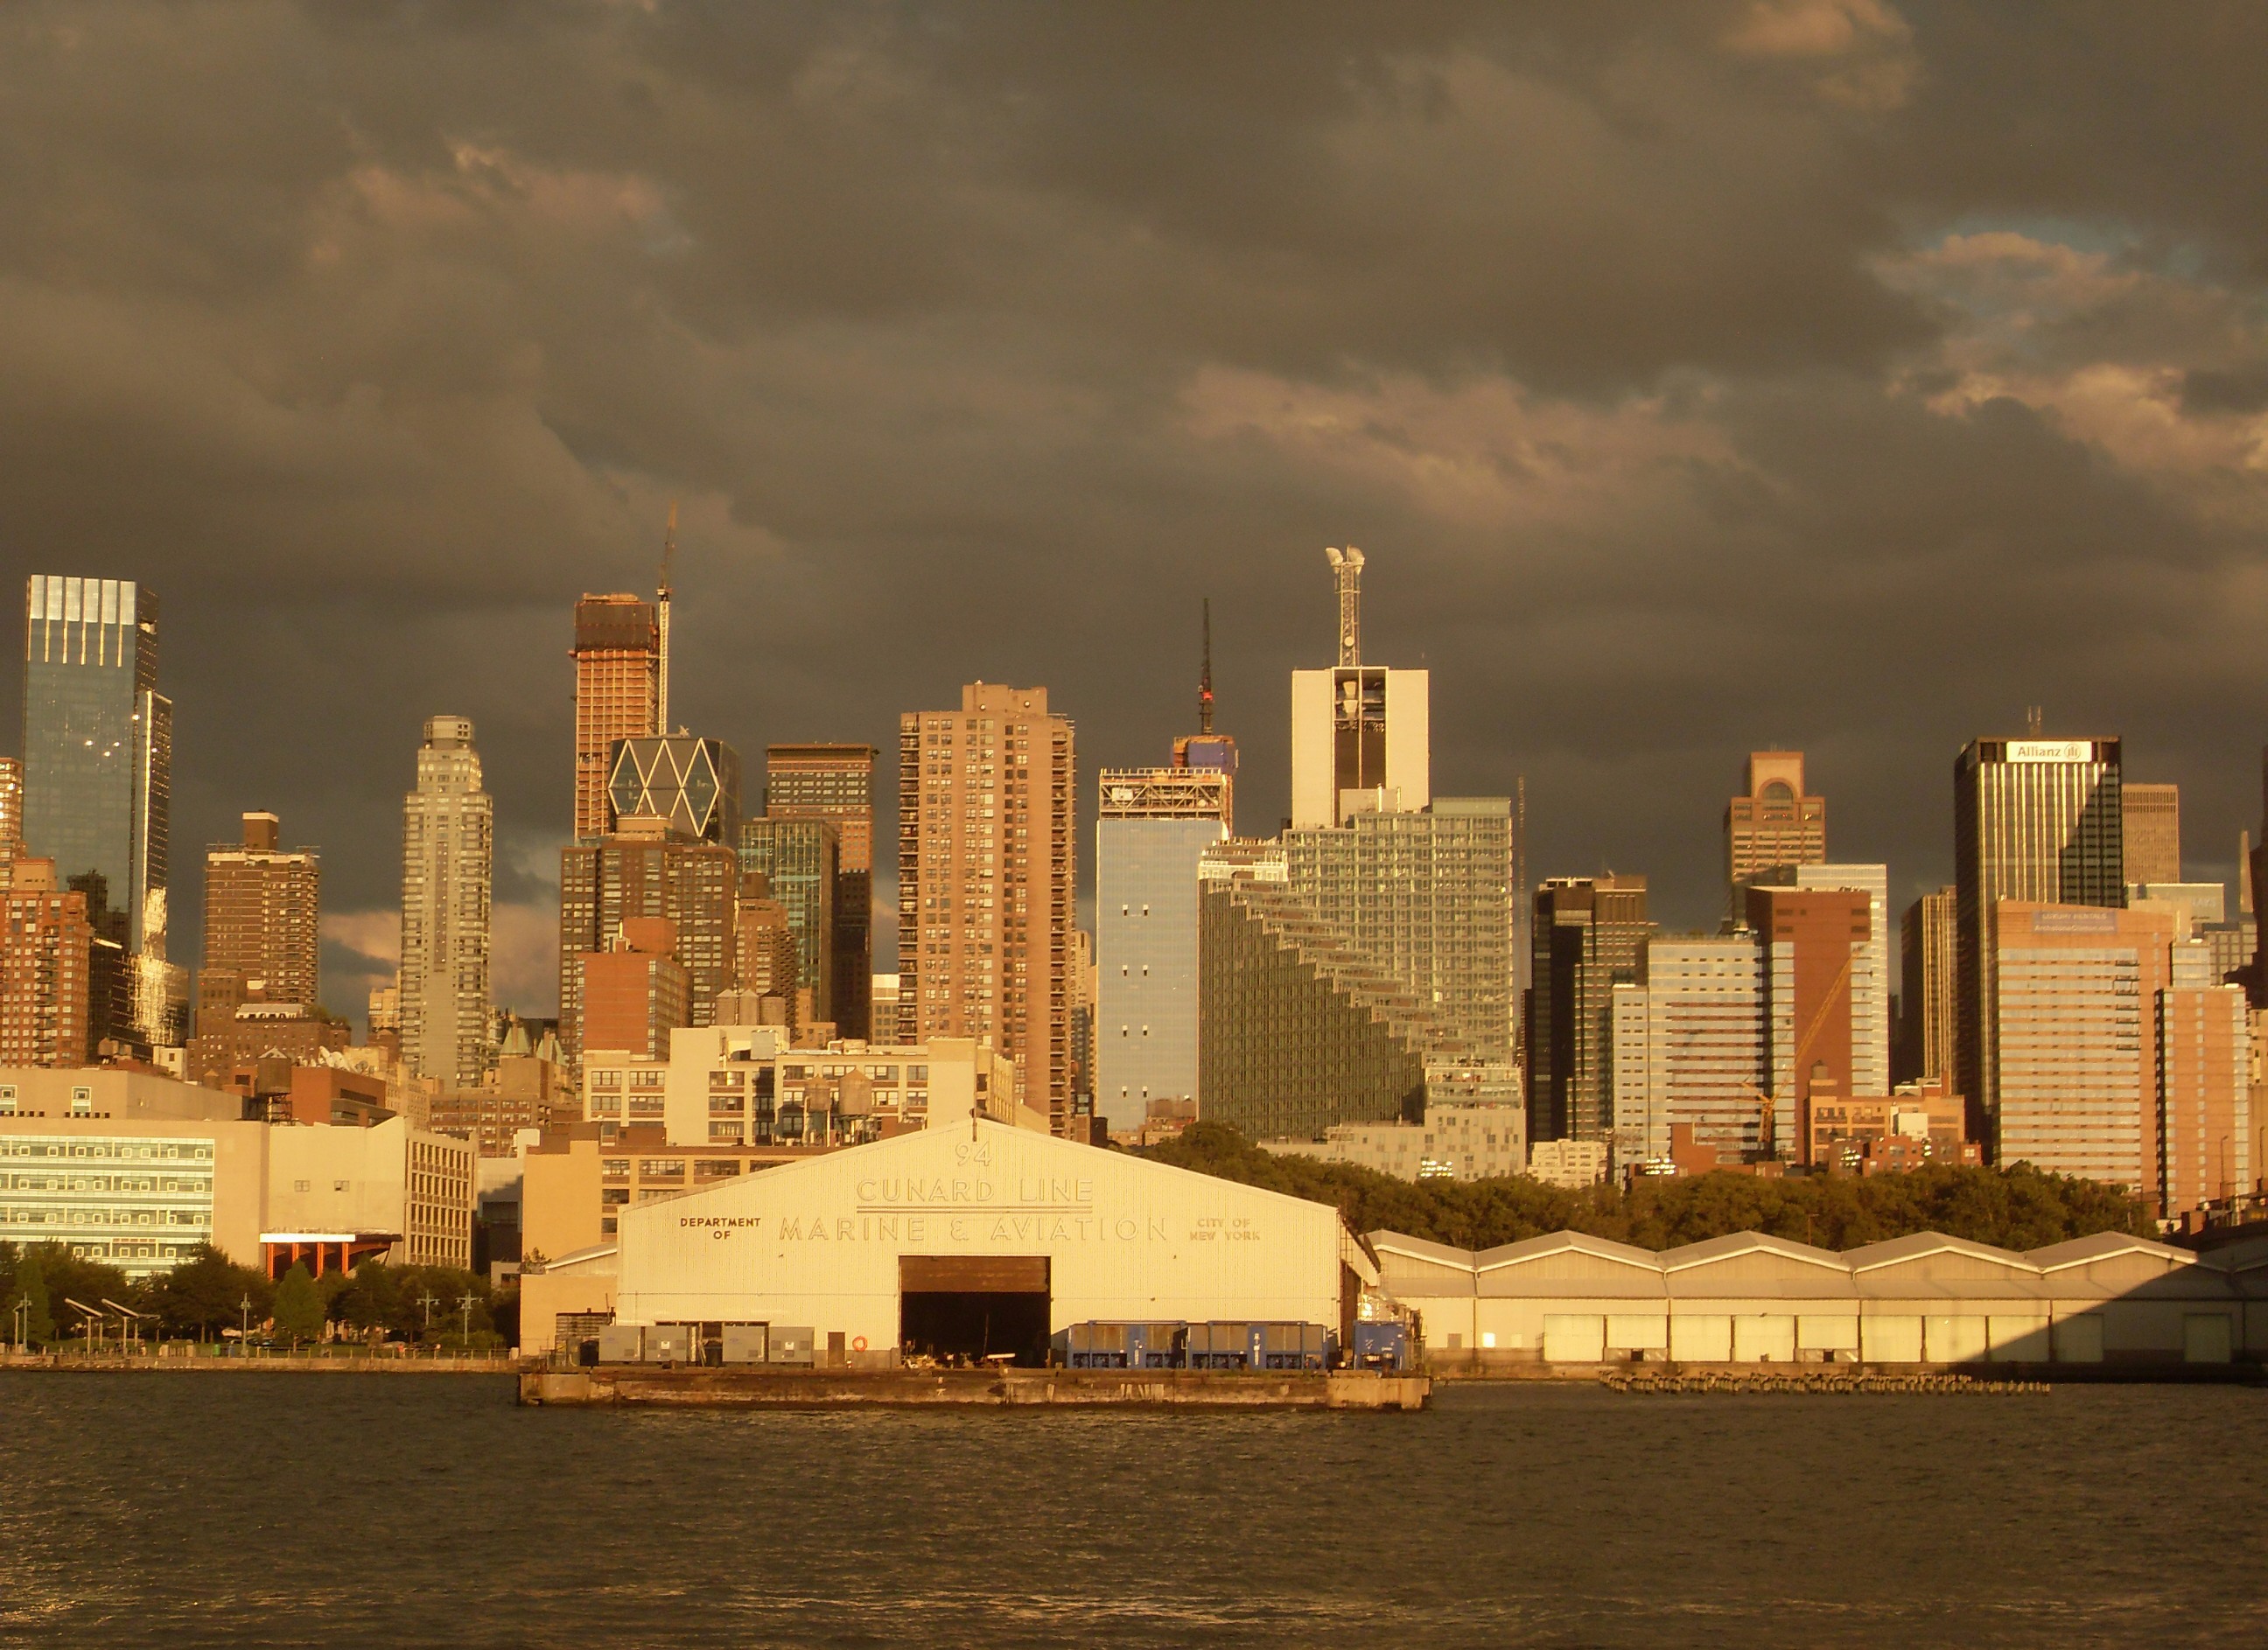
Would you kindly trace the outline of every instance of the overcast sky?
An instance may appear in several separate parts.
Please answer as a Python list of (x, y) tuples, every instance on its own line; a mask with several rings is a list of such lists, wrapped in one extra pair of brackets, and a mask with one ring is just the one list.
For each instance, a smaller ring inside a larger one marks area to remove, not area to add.
[(2051, 735), (2124, 734), (2130, 777), (2180, 782), (2192, 873), (2233, 878), (2236, 832), (2258, 821), (2268, 544), (2268, 9), (2251, 4), (1973, 6), (1843, 0), (1549, 5), (148, 5), (75, 3), (0, 11), (0, 568), (143, 580), (164, 602), (163, 683), (176, 703), (174, 893), (194, 939), (205, 844), (256, 807), (324, 853), (327, 1000), (351, 1013), (395, 941), (401, 799), (424, 716), (470, 715), (498, 807), (498, 998), (551, 1013), (556, 851), (571, 822), (571, 607), (580, 591), (650, 587), (667, 500), (682, 499), (675, 702), (682, 721), (736, 744), (755, 776), (769, 740), (894, 740), (898, 711), (952, 704), (967, 679), (1042, 684), (1079, 726), (1083, 874), (1091, 875), (1094, 770), (1158, 760), (1193, 722), (1200, 598), (1212, 599), (1220, 726), (1242, 740), (1241, 822), (1268, 831), (1287, 807), (1288, 671), (1333, 658), (1326, 543), (1366, 551), (1366, 656), (1432, 671), (1436, 792), (1528, 792), (1531, 874), (1643, 871), (1673, 924), (1714, 917), (1723, 805), (1750, 748), (1804, 748), (1838, 858), (1888, 859), (1896, 901), (1949, 877), (1952, 759), (2041, 703)]

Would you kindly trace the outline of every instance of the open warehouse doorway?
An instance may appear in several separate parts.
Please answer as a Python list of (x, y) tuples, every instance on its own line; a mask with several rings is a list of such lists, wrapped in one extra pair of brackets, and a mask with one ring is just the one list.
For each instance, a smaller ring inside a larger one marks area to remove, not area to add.
[(1019, 1366), (1042, 1366), (1047, 1363), (1050, 1327), (1050, 1264), (1047, 1256), (900, 1256), (900, 1346), (908, 1353), (974, 1363), (993, 1355), (1011, 1354)]

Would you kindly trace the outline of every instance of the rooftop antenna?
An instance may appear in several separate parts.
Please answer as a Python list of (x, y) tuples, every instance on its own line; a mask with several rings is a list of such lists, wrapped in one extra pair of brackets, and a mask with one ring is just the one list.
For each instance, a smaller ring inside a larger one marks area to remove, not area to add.
[(1210, 604), (1209, 596), (1203, 600), (1203, 656), (1199, 702), (1199, 732), (1202, 736), (1211, 736), (1213, 726), (1213, 696), (1211, 665)]
[(1345, 668), (1359, 664), (1359, 582), (1365, 557), (1359, 549), (1350, 545), (1344, 550), (1327, 546), (1326, 555), (1335, 572), (1339, 609), (1339, 666)]
[(671, 604), (675, 549), (674, 535), (677, 516), (677, 502), (672, 499), (668, 510), (658, 589), (658, 633), (659, 645), (656, 708), (656, 732), (666, 736), (671, 732), (669, 704)]

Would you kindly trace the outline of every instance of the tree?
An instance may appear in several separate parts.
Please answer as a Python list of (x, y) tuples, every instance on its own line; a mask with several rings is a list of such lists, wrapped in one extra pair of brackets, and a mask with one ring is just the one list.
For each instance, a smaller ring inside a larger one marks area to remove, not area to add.
[(324, 1324), (322, 1300), (303, 1263), (295, 1263), (276, 1286), (273, 1306), (275, 1332), (295, 1346), (302, 1341), (320, 1340)]
[(265, 1318), (269, 1313), (274, 1286), (261, 1271), (233, 1263), (224, 1253), (210, 1245), (201, 1245), (193, 1256), (152, 1282), (148, 1290), (149, 1300), (167, 1333), (209, 1338), (218, 1326), (237, 1324), (244, 1313), (240, 1303), (249, 1296), (252, 1317)]
[(2117, 1188), (2016, 1165), (2004, 1170), (1933, 1164), (1906, 1173), (1861, 1177), (1808, 1175), (1774, 1179), (1722, 1172), (1668, 1179), (1640, 1178), (1627, 1194), (1608, 1184), (1567, 1191), (1521, 1176), (1473, 1182), (1405, 1182), (1367, 1169), (1264, 1153), (1226, 1124), (1199, 1123), (1145, 1153), (1160, 1161), (1337, 1206), (1356, 1232), (1387, 1229), (1459, 1248), (1480, 1250), (1564, 1228), (1659, 1250), (1734, 1232), (1760, 1232), (1837, 1250), (1930, 1230), (2021, 1251), (2103, 1231), (2150, 1234), (2147, 1207)]
[(94, 1306), (106, 1298), (135, 1306), (136, 1292), (121, 1268), (74, 1255), (65, 1244), (51, 1242), (36, 1245), (29, 1252), (39, 1258), (41, 1276), (51, 1301), (58, 1305), (70, 1298)]
[(19, 1300), (29, 1304), (25, 1331), (26, 1342), (36, 1348), (54, 1339), (55, 1332), (40, 1250), (36, 1247), (26, 1254), (16, 1268), (16, 1291), (9, 1304), (11, 1307)]

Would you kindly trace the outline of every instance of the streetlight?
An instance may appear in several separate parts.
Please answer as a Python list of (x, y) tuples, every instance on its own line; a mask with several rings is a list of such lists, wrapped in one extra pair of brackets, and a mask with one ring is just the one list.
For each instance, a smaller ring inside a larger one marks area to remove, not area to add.
[(460, 1309), (460, 1343), (468, 1343), (469, 1334), (469, 1312), (475, 1302), (468, 1291), (458, 1303)]
[(240, 1317), (239, 1357), (248, 1356), (248, 1315), (251, 1305), (247, 1291), (239, 1301)]

